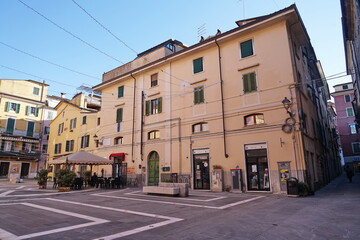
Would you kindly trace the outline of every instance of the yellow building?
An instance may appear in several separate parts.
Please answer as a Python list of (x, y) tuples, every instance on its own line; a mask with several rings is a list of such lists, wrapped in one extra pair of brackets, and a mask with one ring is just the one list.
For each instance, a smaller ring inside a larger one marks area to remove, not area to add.
[(95, 154), (111, 157), (117, 163), (126, 163), (128, 178), (135, 178), (144, 185), (156, 185), (160, 181), (188, 182), (193, 189), (230, 190), (284, 192), (286, 188), (286, 179), (291, 176), (308, 183), (313, 190), (317, 189), (339, 173), (337, 150), (329, 127), (326, 105), (329, 95), (326, 82), (322, 81), (323, 74), (296, 6), (292, 6), (269, 15), (237, 22), (237, 27), (224, 33), (220, 32), (189, 47), (176, 40), (168, 40), (138, 55), (137, 59), (103, 74), (103, 82), (92, 89), (102, 92), (102, 119), (98, 133), (100, 145)]
[[(61, 165), (53, 165), (52, 160), (81, 150), (92, 153), (97, 146), (98, 148), (98, 141), (94, 137), (99, 130), (100, 120), (100, 115), (98, 111), (100, 107), (101, 98), (96, 96), (87, 96), (83, 93), (79, 93), (70, 100), (62, 99), (55, 108), (57, 111), (57, 115), (50, 124), (50, 131), (48, 143), (48, 159), (47, 164), (48, 168), (52, 169), (51, 177), (56, 170), (61, 168)], [(79, 171), (82, 173), (87, 170), (87, 165), (81, 165), (79, 166), (71, 166), (72, 171)], [(99, 171), (96, 167), (93, 171)]]
[(47, 84), (42, 83), (31, 80), (0, 79), (0, 139), (1, 143), (0, 154), (0, 178), (16, 179), (31, 178), (36, 177), (38, 169), (38, 163), (41, 154), (39, 149), (41, 140), (42, 118), (43, 111), (47, 94)]

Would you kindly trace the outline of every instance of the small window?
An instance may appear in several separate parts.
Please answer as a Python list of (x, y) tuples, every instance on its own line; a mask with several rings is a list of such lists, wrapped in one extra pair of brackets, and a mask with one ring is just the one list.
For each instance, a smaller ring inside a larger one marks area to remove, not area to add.
[(70, 130), (72, 130), (76, 128), (76, 118), (74, 118), (70, 120)]
[(155, 130), (148, 133), (148, 139), (150, 140), (155, 139), (159, 139), (160, 137), (160, 132), (157, 130)]
[(123, 108), (119, 108), (117, 109), (116, 118), (116, 123), (118, 123), (122, 122), (123, 118)]
[(204, 103), (204, 86), (201, 86), (194, 88), (194, 104), (199, 104)]
[(145, 112), (146, 116), (161, 113), (162, 111), (162, 99), (161, 97), (159, 98), (146, 101)]
[(37, 117), (38, 116), (39, 108), (28, 106), (26, 108), (26, 115), (28, 116), (32, 115)]
[(74, 140), (67, 140), (66, 143), (66, 147), (65, 151), (68, 152), (70, 152), (74, 150)]
[(192, 132), (195, 133), (203, 132), (208, 131), (208, 123), (204, 122), (202, 123), (198, 123), (193, 125), (192, 128)]
[(45, 143), (42, 147), (42, 153), (47, 153), (48, 145), (46, 144)]
[(88, 135), (84, 136), (82, 136), (81, 139), (81, 148), (84, 148), (89, 147), (89, 140), (90, 136)]
[(158, 84), (158, 73), (154, 73), (156, 74), (152, 74), (151, 77), (151, 87), (157, 86)]
[(255, 125), (259, 124), (263, 124), (265, 123), (263, 114), (251, 114), (253, 115), (249, 115), (244, 117), (246, 127), (247, 126)]
[(351, 100), (351, 99), (350, 95), (345, 95), (344, 98), (345, 98), (345, 102), (350, 102)]
[(359, 154), (360, 152), (360, 142), (353, 142), (352, 145), (353, 153), (355, 154)]
[(49, 126), (45, 126), (44, 130), (44, 134), (49, 134), (50, 132), (50, 127)]
[(120, 86), (119, 88), (118, 86), (118, 98), (120, 98), (124, 96), (124, 86)]
[(123, 143), (123, 137), (118, 137), (114, 138), (114, 145), (118, 145)]
[(5, 111), (7, 112), (12, 111), (16, 113), (19, 113), (20, 111), (20, 104), (12, 103), (13, 102), (8, 102), (6, 103), (6, 107)]
[(59, 143), (57, 144), (55, 144), (54, 154), (60, 154), (61, 152), (61, 145), (63, 144)]
[(347, 116), (349, 117), (353, 117), (354, 116), (354, 112), (352, 107), (350, 108), (346, 108)]
[(87, 116), (83, 116), (82, 121), (82, 125), (83, 125), (87, 124)]
[(47, 114), (47, 120), (52, 120), (54, 115), (55, 114), (51, 111), (48, 111)]
[(203, 71), (203, 59), (202, 57), (194, 60), (193, 61), (193, 73), (195, 74)]
[(253, 41), (251, 40), (250, 40), (240, 43), (241, 53), (241, 58), (244, 58), (254, 55), (253, 46)]
[(348, 85), (344, 85), (343, 84), (342, 89), (346, 90), (344, 89), (348, 89)]
[(255, 72), (251, 72), (243, 75), (243, 87), (244, 93), (250, 93), (256, 91), (257, 91), (256, 76)]
[(35, 95), (39, 95), (39, 91), (40, 89), (36, 87), (34, 87), (33, 90), (33, 94)]
[(349, 123), (350, 134), (357, 134), (358, 133), (357, 129), (357, 125), (355, 123), (351, 123), (350, 125)]
[(59, 124), (58, 130), (58, 134), (61, 134), (64, 130), (64, 123), (60, 123), (62, 124)]

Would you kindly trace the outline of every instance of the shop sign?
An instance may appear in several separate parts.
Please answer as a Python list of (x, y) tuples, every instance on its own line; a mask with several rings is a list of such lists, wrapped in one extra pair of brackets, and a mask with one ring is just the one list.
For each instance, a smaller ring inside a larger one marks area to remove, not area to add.
[(252, 150), (261, 149), (265, 149), (267, 148), (267, 144), (265, 143), (261, 144), (251, 144), (245, 145), (245, 150)]
[(208, 154), (209, 153), (209, 149), (194, 149), (193, 152), (195, 154)]

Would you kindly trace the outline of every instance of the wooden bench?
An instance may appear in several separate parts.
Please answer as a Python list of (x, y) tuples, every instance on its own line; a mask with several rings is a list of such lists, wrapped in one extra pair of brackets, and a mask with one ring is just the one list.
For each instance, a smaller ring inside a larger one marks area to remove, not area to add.
[(143, 188), (143, 192), (149, 194), (158, 194), (169, 195), (176, 196), (174, 195), (179, 195), (180, 191), (179, 187), (169, 187), (151, 186), (144, 186)]

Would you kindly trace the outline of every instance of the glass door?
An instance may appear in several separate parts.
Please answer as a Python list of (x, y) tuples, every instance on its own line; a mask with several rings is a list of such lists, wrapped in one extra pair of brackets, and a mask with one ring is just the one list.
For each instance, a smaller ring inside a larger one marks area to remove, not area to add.
[(207, 154), (196, 154), (198, 155), (194, 155), (194, 189), (210, 189), (210, 176), (209, 159), (209, 155)]
[(248, 190), (253, 191), (270, 191), (269, 172), (268, 168), (268, 164), (266, 152), (266, 149), (257, 149), (255, 150), (246, 150), (246, 162), (247, 178), (247, 182)]

